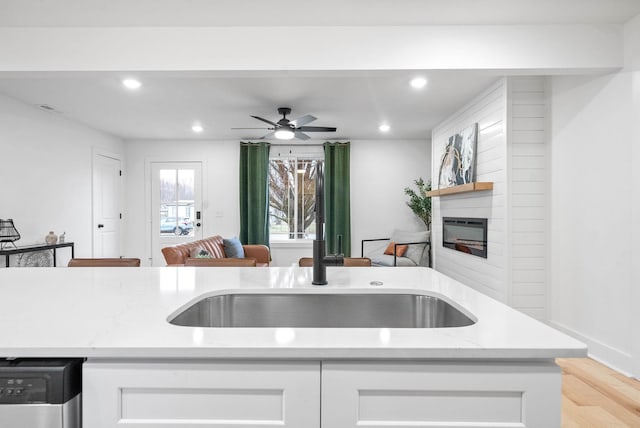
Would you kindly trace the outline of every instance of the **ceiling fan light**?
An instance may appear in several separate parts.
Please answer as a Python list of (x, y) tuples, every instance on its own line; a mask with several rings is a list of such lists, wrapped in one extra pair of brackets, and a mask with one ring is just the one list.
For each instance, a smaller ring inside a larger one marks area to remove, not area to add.
[(279, 129), (274, 132), (274, 134), (275, 138), (283, 140), (288, 140), (293, 139), (295, 134), (294, 133), (291, 129)]

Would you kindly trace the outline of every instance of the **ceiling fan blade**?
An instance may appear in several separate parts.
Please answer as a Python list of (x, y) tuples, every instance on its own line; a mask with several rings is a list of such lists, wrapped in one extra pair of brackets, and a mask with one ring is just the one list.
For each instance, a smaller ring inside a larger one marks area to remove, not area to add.
[(298, 127), (300, 127), (317, 119), (317, 118), (311, 115), (306, 115), (301, 117), (300, 117), (290, 122), (293, 126)]
[(297, 128), (298, 131), (307, 132), (334, 132), (338, 129), (334, 127), (328, 127), (308, 126), (304, 126)]
[(256, 116), (251, 115), (251, 117), (252, 117), (259, 120), (269, 124), (275, 127), (279, 126), (275, 123), (266, 119)]
[(311, 138), (311, 137), (301, 132), (297, 131), (294, 134), (295, 138), (302, 140), (307, 140)]
[(254, 128), (236, 127), (232, 128), (229, 129), (235, 130), (239, 130), (256, 129), (274, 129), (272, 128), (264, 127)]
[(259, 138), (261, 140), (273, 137), (275, 133), (275, 131), (273, 132), (271, 132)]

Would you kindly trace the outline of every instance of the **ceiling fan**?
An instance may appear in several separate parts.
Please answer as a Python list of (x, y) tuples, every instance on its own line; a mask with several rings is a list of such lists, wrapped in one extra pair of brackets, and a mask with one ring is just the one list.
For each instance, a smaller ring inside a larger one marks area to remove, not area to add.
[(284, 107), (280, 107), (277, 112), (283, 116), (277, 123), (257, 116), (252, 115), (250, 116), (270, 125), (273, 127), (261, 128), (231, 128), (234, 129), (266, 129), (272, 131), (261, 137), (261, 139), (273, 137), (280, 139), (287, 140), (295, 138), (302, 140), (307, 140), (312, 138), (304, 133), (307, 132), (335, 132), (337, 128), (333, 127), (305, 126), (307, 124), (317, 119), (317, 118), (311, 115), (305, 115), (294, 120), (290, 120), (285, 117), (291, 113), (291, 108)]

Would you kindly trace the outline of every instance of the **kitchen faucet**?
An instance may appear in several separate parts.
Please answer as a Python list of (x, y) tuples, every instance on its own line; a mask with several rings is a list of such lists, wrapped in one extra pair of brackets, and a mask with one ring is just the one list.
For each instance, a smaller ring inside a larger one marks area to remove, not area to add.
[(324, 181), (323, 162), (318, 162), (316, 168), (316, 193), (315, 197), (316, 223), (316, 238), (313, 242), (313, 285), (327, 285), (326, 272), (326, 266), (344, 266), (344, 256), (342, 253), (342, 245), (341, 235), (338, 235), (338, 254), (330, 255), (325, 255), (324, 224)]

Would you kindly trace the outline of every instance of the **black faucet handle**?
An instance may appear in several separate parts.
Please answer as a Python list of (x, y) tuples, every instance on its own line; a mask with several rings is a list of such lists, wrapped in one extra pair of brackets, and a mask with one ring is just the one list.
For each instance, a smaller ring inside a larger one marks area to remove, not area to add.
[(344, 266), (344, 257), (341, 253), (337, 255), (328, 255), (324, 257), (322, 262), (324, 266)]

